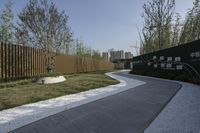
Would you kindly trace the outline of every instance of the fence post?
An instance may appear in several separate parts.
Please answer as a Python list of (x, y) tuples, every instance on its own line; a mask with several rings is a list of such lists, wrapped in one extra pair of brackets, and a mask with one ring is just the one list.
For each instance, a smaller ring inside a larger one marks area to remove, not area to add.
[[(2, 60), (2, 56), (0, 55), (0, 81), (2, 78), (2, 62), (1, 64)], [(2, 42), (0, 42), (0, 53), (1, 55), (2, 50), (1, 52), (2, 46)]]
[(11, 72), (12, 74), (11, 69), (11, 52), (10, 48), (11, 50), (11, 45), (12, 44), (8, 43), (8, 78), (11, 78)]

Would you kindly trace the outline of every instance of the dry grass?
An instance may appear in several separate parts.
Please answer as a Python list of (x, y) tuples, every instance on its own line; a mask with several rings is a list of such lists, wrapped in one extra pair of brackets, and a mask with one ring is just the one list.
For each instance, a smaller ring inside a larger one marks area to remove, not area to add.
[(55, 84), (47, 85), (41, 85), (34, 83), (34, 79), (30, 79), (17, 81), (8, 83), (1, 83), (0, 86), (0, 110), (7, 109), (13, 107), (15, 107), (21, 105), (35, 102), (52, 98), (75, 93), (101, 87), (107, 86), (112, 84), (116, 84), (119, 82), (115, 80), (108, 77), (104, 75), (104, 72), (94, 72), (92, 73), (71, 74), (68, 74), (64, 76), (68, 79), (64, 82)]

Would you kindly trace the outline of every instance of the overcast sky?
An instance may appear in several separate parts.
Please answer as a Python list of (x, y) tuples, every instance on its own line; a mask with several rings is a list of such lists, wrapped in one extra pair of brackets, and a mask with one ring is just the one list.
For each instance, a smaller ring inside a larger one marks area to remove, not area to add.
[[(135, 45), (137, 41), (139, 44), (139, 39), (138, 34), (137, 27), (141, 28), (142, 24), (142, 20), (141, 15), (143, 11), (142, 6), (147, 0), (53, 0), (56, 4), (60, 11), (65, 10), (66, 14), (69, 16), (71, 29), (74, 34), (74, 38), (79, 38), (83, 40), (87, 45), (92, 47), (101, 51), (106, 51), (111, 48), (113, 48), (116, 50), (121, 50), (129, 51), (133, 52), (134, 50), (129, 47), (131, 45)], [(176, 12), (180, 13), (184, 20), (185, 14), (191, 6), (194, 0), (176, 0)], [(13, 11), (15, 16), (22, 10), (28, 0), (12, 0), (13, 4)], [(8, 0), (0, 0), (0, 11), (1, 13), (4, 3)]]

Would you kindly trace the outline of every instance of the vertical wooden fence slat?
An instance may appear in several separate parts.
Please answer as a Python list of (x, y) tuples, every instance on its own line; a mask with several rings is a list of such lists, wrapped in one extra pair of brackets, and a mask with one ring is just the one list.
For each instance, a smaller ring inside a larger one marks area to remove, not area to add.
[(34, 60), (35, 64), (35, 70), (34, 68), (35, 72), (35, 75), (38, 75), (38, 61), (37, 57), (38, 51), (37, 53), (38, 49), (35, 48), (34, 53), (35, 51), (35, 62)]
[(5, 63), (4, 56), (4, 52), (5, 54), (4, 49), (4, 43), (2, 43), (2, 47), (1, 50), (2, 48), (1, 52), (1, 56), (2, 62), (1, 63), (2, 71), (1, 76), (2, 74), (2, 79), (4, 79), (4, 72), (5, 72), (4, 68), (5, 70), (4, 65), (4, 61)]
[(22, 61), (21, 57), (20, 46), (18, 44), (18, 77), (21, 77), (21, 68), (20, 70), (21, 66), (21, 61)]
[(20, 68), (21, 64), (20, 66), (21, 61), (20, 58), (21, 60), (20, 56), (21, 52), (20, 54), (20, 46), (18, 44), (17, 48), (17, 52), (18, 58), (17, 63), (18, 61), (17, 65), (17, 69), (18, 77), (20, 77)]
[(21, 67), (23, 62), (21, 61), (23, 61), (22, 56), (21, 46), (19, 44), (18, 47), (18, 77), (22, 77), (21, 76), (22, 71), (21, 73)]
[(40, 49), (39, 50), (39, 73), (42, 74), (42, 63), (41, 58), (42, 60), (41, 56), (41, 52), (42, 53)]
[(42, 73), (42, 63), (41, 58), (42, 60), (41, 56), (41, 52), (42, 53), (40, 49), (39, 50), (39, 71), (41, 75)]
[(24, 74), (23, 69), (24, 64), (25, 66), (24, 60), (25, 56), (24, 58), (24, 49), (23, 51), (22, 46), (19, 47), (20, 57), (20, 77), (23, 77), (23, 72)]
[(42, 49), (40, 53), (41, 59), (41, 73), (43, 74), (44, 73), (43, 70), (43, 54)]
[(41, 62), (42, 68), (41, 66), (42, 70), (42, 75), (44, 72), (44, 66), (45, 62), (44, 61), (44, 57), (43, 53), (41, 53), (42, 59), (42, 64)]
[(25, 57), (24, 55), (24, 62), (25, 66), (24, 69), (23, 67), (24, 71), (23, 73), (25, 78), (27, 75), (27, 57), (28, 59), (27, 55), (28, 57), (27, 51), (27, 47), (23, 47)]
[(14, 65), (14, 76), (16, 79), (16, 65), (17, 67), (16, 58), (17, 60), (16, 51), (16, 45), (14, 45), (14, 49), (13, 53), (14, 51), (13, 55)]
[(20, 68), (22, 77), (25, 77), (26, 75), (26, 55), (27, 57), (26, 52), (26, 47), (24, 47), (20, 46), (21, 50), (20, 48), (21, 54), (21, 70)]
[(19, 62), (18, 57), (18, 45), (14, 46), (16, 47), (15, 50), (15, 64), (16, 62), (15, 67), (15, 75), (17, 78), (19, 74), (18, 71), (18, 66)]
[(25, 77), (31, 76), (31, 73), (30, 72), (32, 68), (31, 64), (30, 66), (31, 60), (31, 48), (27, 47), (27, 56), (28, 54), (27, 59), (27, 76)]
[(3, 43), (2, 46), (2, 71), (3, 69), (2, 76), (3, 80), (5, 77), (5, 43)]
[(35, 52), (35, 48), (33, 48), (31, 49), (32, 59), (32, 74), (34, 77), (35, 73), (35, 56), (34, 58)]
[(27, 69), (28, 67), (27, 73), (27, 77), (30, 76), (32, 76), (32, 53), (31, 48), (27, 47), (28, 56), (27, 59)]
[(24, 48), (21, 46), (20, 47), (20, 54), (21, 52), (20, 57), (20, 61), (21, 59), (20, 65), (20, 69), (21, 77), (25, 77), (25, 76), (26, 72), (25, 74), (26, 69), (25, 64), (26, 66), (25, 61), (26, 56)]
[(7, 62), (6, 60), (7, 64), (7, 66), (6, 64), (7, 68), (7, 76), (6, 76), (8, 80), (9, 76), (9, 44), (7, 42), (6, 46), (7, 44), (6, 49), (6, 58)]
[(39, 76), (41, 73), (41, 69), (40, 58), (41, 60), (40, 55), (40, 49), (38, 49), (38, 72)]
[(11, 48), (11, 64), (12, 74), (12, 78), (14, 78), (14, 57), (15, 59), (14, 54), (14, 45), (12, 45)]
[(11, 49), (12, 53), (11, 51), (11, 56), (12, 62), (11, 60), (12, 72), (12, 77), (14, 80), (14, 69), (15, 71), (14, 67), (14, 63), (15, 59), (14, 61), (15, 56), (13, 55), (15, 55), (14, 50), (15, 46), (14, 48), (14, 45), (12, 45)]
[(35, 54), (35, 48), (33, 48), (31, 49), (32, 53), (32, 74), (34, 77), (35, 73), (35, 56), (34, 58)]
[(9, 75), (8, 73), (9, 76), (7, 77), (11, 78), (12, 77), (11, 74), (12, 73), (11, 68), (11, 44), (9, 42), (8, 47), (8, 66), (9, 70), (8, 68), (9, 73), (8, 71)]
[(11, 44), (9, 42), (8, 47), (8, 78), (11, 78), (12, 77), (11, 74), (12, 73), (11, 68)]
[(40, 58), (41, 60), (40, 55), (40, 49), (38, 49), (38, 72), (39, 76), (41, 73), (40, 69), (41, 71), (41, 68), (40, 65), (41, 67), (40, 62)]
[(37, 49), (35, 48), (33, 49), (34, 57), (34, 64), (33, 62), (34, 66), (34, 76), (36, 76), (37, 70), (37, 57), (36, 59)]
[(33, 76), (33, 67), (34, 69), (33, 62), (33, 53), (32, 48), (28, 48), (28, 59), (29, 65), (28, 63), (29, 67), (29, 75), (27, 76)]
[(0, 81), (2, 78), (2, 42), (0, 42)]
[(36, 73), (34, 74), (39, 75), (39, 70), (38, 63), (39, 65), (38, 61), (39, 63), (38, 53), (38, 49), (36, 49)]
[(43, 53), (41, 53), (42, 59), (42, 64), (41, 62), (42, 68), (41, 66), (42, 70), (42, 75), (44, 72), (44, 66), (45, 62), (44, 61), (44, 57)]
[(28, 67), (28, 73), (27, 71), (28, 75), (26, 76), (32, 76), (33, 72), (32, 74), (31, 71), (33, 68), (32, 63), (31, 65), (32, 61), (32, 57), (31, 59), (32, 53), (31, 49), (32, 50), (31, 48), (28, 48), (28, 56), (27, 60), (28, 64), (27, 63)]
[(42, 57), (42, 73), (44, 74), (45, 73), (44, 66), (45, 62), (44, 57), (45, 59), (43, 52), (43, 50), (41, 55)]
[(2, 66), (2, 41), (0, 44), (0, 81), (2, 78), (2, 71), (3, 73)]
[(31, 48), (31, 50), (32, 62), (31, 60), (32, 64), (31, 68), (32, 70), (32, 76), (34, 76), (34, 71), (35, 67), (34, 60), (34, 51), (33, 50), (35, 49)]
[(35, 48), (33, 49), (34, 57), (33, 63), (34, 65), (34, 76), (38, 75), (37, 74), (37, 58), (36, 60), (37, 49)]
[(31, 56), (32, 56), (31, 53), (31, 48), (27, 47), (27, 76), (25, 77), (32, 76), (31, 69), (32, 71), (32, 67), (31, 64), (30, 64), (32, 59)]
[(29, 56), (28, 60), (29, 64), (28, 62), (29, 68), (29, 72), (28, 70), (29, 75), (27, 76), (33, 76), (33, 71), (34, 67), (33, 64), (33, 60), (32, 55), (33, 57), (33, 52), (32, 48), (27, 48), (29, 49), (28, 53), (29, 51)]
[(20, 72), (19, 74), (20, 70), (20, 57), (19, 53), (20, 55), (19, 49), (19, 45), (17, 45), (17, 51), (16, 49), (17, 57), (17, 65), (16, 63), (17, 69), (17, 77), (20, 77)]
[(6, 46), (5, 45), (7, 44), (3, 43), (3, 79), (5, 79), (6, 67), (6, 61), (5, 58), (6, 60), (5, 56), (6, 52), (5, 50)]
[(4, 55), (5, 59), (5, 78), (7, 78), (7, 74), (8, 68), (7, 69), (8, 64), (7, 59), (7, 44), (5, 43), (4, 47), (5, 45), (5, 57)]
[(22, 51), (23, 49), (23, 56), (24, 54), (23, 58), (24, 56), (23, 61), (23, 65), (24, 63), (23, 70), (24, 68), (23, 74), (25, 78), (26, 76), (26, 70), (27, 72), (26, 68), (27, 70), (27, 65), (26, 61), (27, 57), (27, 51), (26, 47), (23, 47)]
[(23, 57), (25, 57), (24, 61), (26, 62), (24, 63), (25, 65), (24, 77), (28, 76), (27, 75), (27, 68), (28, 70), (27, 63), (28, 65), (27, 61), (28, 55), (28, 51), (27, 47), (23, 47), (26, 49), (24, 49), (25, 51), (24, 52), (25, 56)]
[(33, 73), (34, 77), (36, 74), (36, 66), (37, 68), (36, 60), (35, 55), (36, 57), (36, 50), (38, 49), (34, 48), (32, 50), (34, 56), (33, 63), (33, 67), (34, 65), (33, 69)]

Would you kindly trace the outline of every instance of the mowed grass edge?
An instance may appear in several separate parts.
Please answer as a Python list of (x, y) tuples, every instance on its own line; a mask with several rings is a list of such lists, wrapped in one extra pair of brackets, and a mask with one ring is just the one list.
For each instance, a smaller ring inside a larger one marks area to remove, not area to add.
[(69, 74), (65, 74), (66, 81), (62, 82), (63, 83), (51, 84), (43, 85), (37, 84), (34, 82), (35, 78), (20, 80), (16, 81), (7, 83), (0, 83), (0, 110), (2, 110), (22, 105), (36, 102), (49, 99), (80, 92), (102, 87), (119, 83), (119, 81), (113, 79), (105, 75), (105, 71), (96, 71), (98, 72), (83, 73)]

